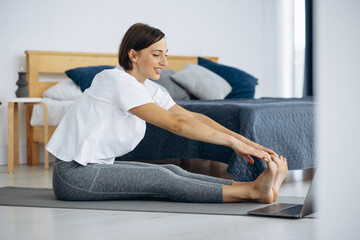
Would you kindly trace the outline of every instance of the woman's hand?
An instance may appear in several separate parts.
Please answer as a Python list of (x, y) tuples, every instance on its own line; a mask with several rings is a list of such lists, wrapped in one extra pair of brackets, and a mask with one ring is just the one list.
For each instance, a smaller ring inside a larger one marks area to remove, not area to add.
[(259, 150), (264, 151), (271, 155), (275, 155), (278, 159), (279, 158), (278, 154), (277, 154), (272, 150), (262, 146), (262, 145), (256, 143), (240, 135), (240, 140), (246, 144), (251, 146), (252, 147)]
[[(250, 164), (254, 164), (254, 161), (251, 155), (264, 160), (267, 162), (271, 161), (271, 157), (269, 152), (268, 154), (268, 151), (264, 151), (263, 149), (254, 148), (254, 147), (238, 139), (236, 139), (236, 141), (231, 146), (235, 152), (246, 159), (246, 161), (250, 163)], [(268, 149), (266, 149), (271, 151), (273, 152), (270, 154), (276, 154), (272, 150)]]

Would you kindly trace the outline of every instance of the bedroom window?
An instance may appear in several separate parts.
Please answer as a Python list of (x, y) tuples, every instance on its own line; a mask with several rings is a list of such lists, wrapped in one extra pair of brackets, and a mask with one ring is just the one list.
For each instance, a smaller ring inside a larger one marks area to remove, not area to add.
[(294, 30), (294, 97), (302, 97), (303, 95), (304, 78), (305, 62), (305, 0), (294, 0)]

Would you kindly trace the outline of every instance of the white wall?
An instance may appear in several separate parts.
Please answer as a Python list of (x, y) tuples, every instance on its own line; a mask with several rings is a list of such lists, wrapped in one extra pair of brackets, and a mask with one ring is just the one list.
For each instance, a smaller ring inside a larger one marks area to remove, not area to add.
[[(269, 96), (278, 97), (289, 96), (284, 88), (284, 82), (289, 81), (283, 72), (286, 67), (283, 63), (287, 60), (283, 54), (282, 44), (284, 40), (283, 28), (284, 12), (289, 6), (285, 4), (288, 0), (185, 0), (179, 1), (157, 0), (75, 0), (0, 0), (0, 98), (15, 97), (17, 73), (21, 66), (25, 67), (25, 50), (42, 50), (116, 53), (122, 37), (126, 30), (133, 24), (137, 22), (144, 22), (161, 29), (166, 35), (170, 55), (220, 56), (218, 62), (240, 68), (260, 79), (256, 91), (256, 97)], [(6, 164), (7, 148), (6, 107), (0, 106), (0, 164)], [(20, 161), (25, 163), (25, 116), (24, 107), (20, 107)]]
[(319, 169), (319, 175), (318, 204), (320, 212), (320, 219), (318, 239), (330, 240), (334, 239), (360, 239), (360, 230), (358, 221), (360, 214), (360, 176), (359, 172), (360, 166), (360, 154), (358, 153), (360, 144), (360, 74), (359, 70), (360, 42), (360, 0), (316, 0), (314, 8), (315, 20), (314, 30), (315, 36), (314, 50), (315, 62), (314, 70), (317, 83), (315, 91), (318, 95), (317, 124), (317, 158), (320, 164)]

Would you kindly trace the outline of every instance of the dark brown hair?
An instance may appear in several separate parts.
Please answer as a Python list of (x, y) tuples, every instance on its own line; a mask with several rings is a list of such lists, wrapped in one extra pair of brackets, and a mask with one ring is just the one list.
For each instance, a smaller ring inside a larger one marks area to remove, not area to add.
[(129, 28), (125, 34), (123, 38), (119, 48), (118, 59), (119, 64), (126, 70), (132, 70), (132, 63), (128, 55), (129, 51), (132, 49), (139, 51), (146, 48), (155, 43), (161, 40), (165, 35), (161, 30), (154, 28), (146, 24), (136, 23)]

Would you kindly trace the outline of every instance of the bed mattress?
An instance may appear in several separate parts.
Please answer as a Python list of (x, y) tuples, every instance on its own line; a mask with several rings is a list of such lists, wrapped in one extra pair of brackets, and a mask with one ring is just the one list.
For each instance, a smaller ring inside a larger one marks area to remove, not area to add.
[[(47, 105), (48, 109), (48, 125), (51, 126), (57, 126), (60, 122), (65, 113), (75, 101), (67, 100), (58, 100), (50, 98), (43, 98), (43, 102)], [(34, 105), (32, 113), (32, 116), (30, 120), (30, 125), (33, 126), (43, 126), (44, 124), (44, 108), (40, 105)]]

